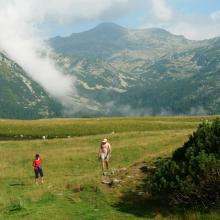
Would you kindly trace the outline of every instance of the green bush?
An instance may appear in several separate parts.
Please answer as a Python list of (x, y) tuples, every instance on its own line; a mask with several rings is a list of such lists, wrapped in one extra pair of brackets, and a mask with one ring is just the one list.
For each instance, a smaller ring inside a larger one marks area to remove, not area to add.
[(190, 136), (188, 141), (180, 148), (174, 152), (171, 158), (161, 160), (156, 163), (156, 169), (150, 181), (151, 189), (153, 194), (165, 197), (173, 204), (203, 205), (203, 207), (213, 206), (218, 202), (220, 194), (220, 119), (215, 119), (211, 124), (207, 122), (200, 124), (196, 132), (195, 132)]

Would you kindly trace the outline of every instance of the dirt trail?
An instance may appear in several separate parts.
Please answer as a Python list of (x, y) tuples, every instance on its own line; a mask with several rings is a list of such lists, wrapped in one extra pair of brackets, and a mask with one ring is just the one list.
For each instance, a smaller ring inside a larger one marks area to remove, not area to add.
[[(137, 162), (127, 168), (112, 169), (107, 176), (102, 176), (101, 179), (102, 184), (109, 188), (128, 190), (132, 192), (135, 192), (140, 195), (145, 194), (146, 190), (146, 189), (143, 188), (146, 187), (146, 181), (148, 174), (152, 172), (155, 168), (155, 167), (150, 164), (151, 163), (144, 161), (140, 161), (142, 162)], [(144, 193), (143, 190), (145, 191)]]

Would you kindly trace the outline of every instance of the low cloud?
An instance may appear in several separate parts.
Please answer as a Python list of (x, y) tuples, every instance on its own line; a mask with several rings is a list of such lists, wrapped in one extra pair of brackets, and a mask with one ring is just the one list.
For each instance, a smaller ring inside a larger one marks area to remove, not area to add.
[(125, 116), (148, 116), (152, 115), (153, 111), (151, 108), (146, 108), (138, 107), (140, 108), (135, 108), (128, 104), (122, 105), (119, 104), (113, 101), (109, 102), (104, 104), (105, 108), (106, 115), (110, 115)]
[(200, 40), (213, 38), (219, 36), (220, 36), (220, 23), (213, 22), (210, 18), (211, 17), (201, 17), (200, 19), (196, 18), (186, 19), (179, 19), (179, 21), (168, 26), (167, 29), (171, 32), (178, 35), (184, 35), (186, 38), (194, 40)]
[(127, 3), (127, 0), (58, 0), (47, 0), (46, 2), (42, 0), (0, 0), (0, 27), (1, 31), (0, 38), (0, 50), (6, 52), (8, 56), (18, 63), (29, 75), (32, 78), (40, 84), (49, 94), (65, 103), (76, 92), (74, 88), (74, 78), (70, 76), (63, 74), (61, 70), (56, 66), (55, 62), (52, 58), (52, 51), (44, 43), (42, 37), (47, 30), (41, 29), (41, 28), (45, 22), (54, 22), (58, 24), (73, 22), (78, 19), (92, 19), (102, 15), (106, 11), (115, 5), (122, 5)]
[(187, 113), (190, 115), (207, 115), (208, 113), (206, 109), (202, 106), (198, 106), (190, 108), (190, 111)]

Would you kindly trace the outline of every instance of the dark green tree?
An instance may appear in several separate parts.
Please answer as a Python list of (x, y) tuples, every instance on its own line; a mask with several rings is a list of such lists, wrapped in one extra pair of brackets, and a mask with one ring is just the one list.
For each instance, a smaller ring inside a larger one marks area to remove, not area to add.
[(201, 207), (206, 207), (215, 205), (218, 203), (220, 194), (220, 121), (217, 117), (212, 123), (203, 122), (192, 135), (190, 135), (189, 139), (182, 147), (177, 149), (173, 154), (171, 158), (161, 160), (157, 162), (155, 171), (151, 179), (151, 189), (153, 194), (162, 196), (167, 199), (173, 204), (201, 205)]

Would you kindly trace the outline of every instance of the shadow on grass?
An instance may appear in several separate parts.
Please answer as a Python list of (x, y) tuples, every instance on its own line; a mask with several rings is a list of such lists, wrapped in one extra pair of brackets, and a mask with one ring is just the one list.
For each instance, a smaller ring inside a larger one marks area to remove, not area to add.
[(139, 167), (141, 173), (144, 174), (145, 178), (140, 183), (135, 186), (135, 190), (132, 190), (124, 192), (120, 198), (119, 202), (116, 203), (112, 206), (116, 209), (121, 212), (132, 214), (137, 217), (148, 218), (153, 218), (157, 216), (160, 216), (167, 217), (171, 215), (175, 215), (180, 217), (181, 218), (184, 214), (185, 210), (184, 209), (180, 209), (176, 207), (169, 207), (168, 202), (162, 199), (155, 199), (148, 193), (149, 191), (149, 177), (152, 173), (154, 169), (152, 166), (150, 167), (146, 165), (143, 166)]
[(13, 187), (14, 185), (14, 187), (17, 186), (26, 186), (26, 184), (24, 183), (9, 183), (8, 185)]
[(138, 217), (151, 218), (153, 218), (158, 215), (167, 216), (171, 215), (171, 211), (166, 208), (160, 201), (156, 200), (143, 198), (138, 198), (142, 196), (135, 195), (137, 194), (127, 192), (123, 195), (118, 203), (114, 204), (114, 208), (121, 212), (132, 214)]

